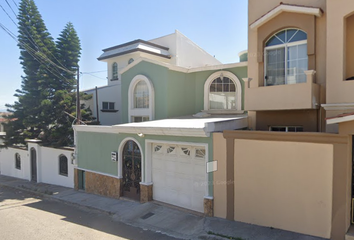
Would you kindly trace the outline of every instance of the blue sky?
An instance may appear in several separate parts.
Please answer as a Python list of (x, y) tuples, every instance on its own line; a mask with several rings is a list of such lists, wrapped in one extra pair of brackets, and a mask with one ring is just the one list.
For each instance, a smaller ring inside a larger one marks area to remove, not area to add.
[[(34, 0), (48, 29), (54, 39), (56, 39), (68, 21), (73, 23), (81, 41), (82, 53), (80, 63), (80, 72), (94, 72), (106, 70), (106, 64), (97, 60), (103, 49), (137, 39), (149, 40), (172, 33), (177, 29), (205, 50), (223, 63), (239, 62), (238, 53), (247, 49), (247, 0), (106, 0), (100, 1), (96, 0)], [(21, 88), (21, 78), (23, 74), (19, 58), (19, 50), (16, 42), (0, 28), (0, 110), (5, 110), (4, 103), (13, 103), (16, 99), (13, 95), (16, 89)], [(86, 74), (81, 76), (80, 89), (86, 89), (106, 84), (106, 72), (99, 72), (92, 75)], [(0, 8), (0, 22), (17, 35), (17, 28), (5, 13)], [(13, 19), (14, 16), (5, 0), (0, 0), (0, 4), (9, 14)], [(18, 5), (21, 0), (7, 0), (17, 14), (17, 9), (14, 2)]]

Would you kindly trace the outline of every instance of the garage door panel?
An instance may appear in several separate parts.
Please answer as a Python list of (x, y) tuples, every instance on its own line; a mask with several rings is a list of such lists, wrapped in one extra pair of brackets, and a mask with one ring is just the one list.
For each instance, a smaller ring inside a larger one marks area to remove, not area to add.
[(154, 169), (158, 169), (163, 170), (165, 168), (164, 164), (165, 166), (163, 159), (158, 158), (154, 158), (152, 162), (152, 166)]
[[(203, 201), (204, 197), (204, 194), (196, 194), (192, 199), (192, 208), (198, 210), (196, 211), (203, 212), (204, 210), (204, 199)], [(202, 198), (202, 203), (200, 202), (201, 200)]]
[(206, 174), (206, 168), (203, 166), (193, 166), (192, 170), (195, 176), (199, 177), (201, 176), (205, 176)]
[(181, 173), (185, 173), (187, 175), (192, 175), (193, 173), (193, 167), (191, 163), (190, 162), (186, 163), (179, 162), (181, 163), (177, 164), (176, 172)]
[(153, 191), (153, 199), (200, 212), (204, 211), (203, 201), (206, 189), (206, 166), (204, 157), (196, 158), (196, 149), (204, 149), (203, 147), (185, 146), (166, 144), (159, 144), (161, 147), (157, 153), (152, 152), (152, 169)]

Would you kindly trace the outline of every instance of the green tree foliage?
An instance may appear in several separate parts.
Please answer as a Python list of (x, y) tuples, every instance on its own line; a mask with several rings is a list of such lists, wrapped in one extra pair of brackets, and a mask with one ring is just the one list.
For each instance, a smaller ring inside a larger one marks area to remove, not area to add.
[[(18, 45), (20, 49), (20, 58), (24, 74), (22, 78), (21, 90), (17, 90), (15, 95), (19, 99), (12, 105), (6, 105), (13, 114), (9, 123), (5, 126), (7, 133), (5, 145), (24, 144), (26, 139), (31, 139), (38, 138), (42, 140), (44, 145), (58, 146), (71, 145), (73, 140), (71, 123), (74, 121), (76, 97), (74, 91), (76, 82), (75, 77), (80, 56), (80, 42), (76, 32), (72, 24), (68, 23), (55, 43), (48, 31), (36, 6), (33, 0), (21, 0), (19, 7), (18, 24), (19, 26)], [(90, 109), (86, 109), (82, 104), (81, 109), (83, 119), (92, 120)]]

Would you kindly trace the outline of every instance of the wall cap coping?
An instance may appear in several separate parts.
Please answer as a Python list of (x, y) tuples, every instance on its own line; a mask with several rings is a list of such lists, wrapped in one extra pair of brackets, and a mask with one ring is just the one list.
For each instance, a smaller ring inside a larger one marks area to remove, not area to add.
[(43, 141), (39, 139), (25, 139), (25, 142), (30, 143), (40, 143)]
[(313, 132), (281, 132), (259, 131), (245, 131), (231, 130), (227, 130), (223, 132), (224, 138), (229, 139), (257, 140), (264, 141), (276, 141), (299, 142), (315, 143), (330, 144), (348, 144), (348, 135), (336, 134), (325, 133)]
[(168, 68), (170, 70), (176, 71), (184, 73), (190, 73), (202, 71), (215, 70), (225, 70), (231, 68), (248, 66), (248, 62), (240, 62), (225, 64), (211, 65), (199, 67), (192, 68), (188, 68), (182, 67), (167, 63), (155, 60), (142, 57), (141, 57), (125, 67), (118, 73), (122, 74), (124, 73), (135, 66), (141, 62), (147, 62), (164, 67)]
[(251, 24), (250, 23), (250, 27), (253, 31), (257, 29), (264, 24), (277, 16), (283, 12), (289, 12), (296, 13), (313, 15), (319, 17), (321, 17), (323, 12), (320, 8), (314, 7), (304, 6), (289, 4), (285, 4), (281, 3), (281, 4), (274, 8)]
[(354, 110), (354, 103), (333, 103), (329, 104), (321, 104), (321, 105), (326, 111), (330, 111), (345, 110)]
[(211, 200), (215, 199), (214, 198), (213, 196), (204, 196), (204, 199)]
[(149, 182), (145, 183), (146, 182), (141, 182), (138, 184), (146, 186), (152, 186), (153, 184), (153, 182)]

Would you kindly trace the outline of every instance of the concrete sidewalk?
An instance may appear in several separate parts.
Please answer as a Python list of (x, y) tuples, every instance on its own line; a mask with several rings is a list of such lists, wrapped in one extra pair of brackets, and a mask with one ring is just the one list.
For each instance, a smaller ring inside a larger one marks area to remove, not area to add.
[(150, 202), (142, 204), (134, 201), (109, 198), (74, 190), (69, 188), (41, 183), (35, 183), (20, 179), (0, 175), (0, 185), (28, 191), (40, 195), (45, 198), (63, 202), (101, 211), (111, 215), (114, 220), (119, 221), (135, 226), (164, 233), (177, 238), (190, 239), (225, 239), (248, 240), (323, 240), (323, 238), (314, 237), (296, 233), (266, 227), (262, 227), (213, 217), (205, 217), (201, 214), (155, 202)]

